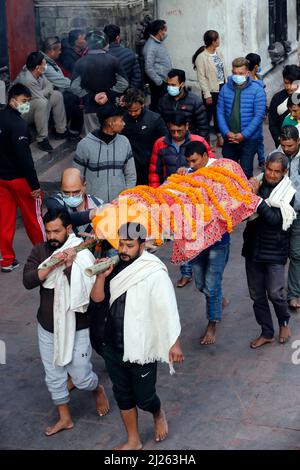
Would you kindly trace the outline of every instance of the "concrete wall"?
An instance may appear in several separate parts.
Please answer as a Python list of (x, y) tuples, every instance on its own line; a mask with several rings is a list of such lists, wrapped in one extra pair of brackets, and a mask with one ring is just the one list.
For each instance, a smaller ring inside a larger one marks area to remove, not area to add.
[[(184, 0), (158, 0), (158, 16), (167, 21), (169, 32), (166, 44), (170, 51), (174, 67), (184, 68), (187, 72), (188, 80), (192, 85), (197, 86), (195, 73), (192, 68), (191, 58), (196, 49), (202, 45), (204, 32), (209, 29), (217, 30), (221, 38), (221, 50), (225, 56), (226, 64), (230, 71), (232, 60), (236, 57), (243, 56), (250, 52), (255, 52), (260, 54), (262, 58), (262, 64), (264, 73), (268, 72), (272, 67), (268, 50), (269, 42), (269, 17), (268, 0)], [(297, 27), (296, 0), (288, 0), (288, 38), (293, 44), (296, 48), (296, 31)]]
[(134, 48), (136, 26), (142, 18), (146, 7), (152, 13), (153, 1), (135, 0), (120, 0), (116, 1), (96, 0), (35, 0), (35, 5), (38, 35), (40, 40), (48, 36), (57, 35), (64, 38), (71, 29), (83, 28), (87, 30), (98, 28), (102, 28), (109, 23), (117, 23), (121, 28), (124, 45)]

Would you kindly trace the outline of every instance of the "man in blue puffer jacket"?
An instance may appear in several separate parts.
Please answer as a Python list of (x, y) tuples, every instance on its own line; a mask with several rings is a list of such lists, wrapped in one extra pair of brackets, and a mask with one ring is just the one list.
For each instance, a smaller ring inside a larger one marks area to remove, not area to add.
[(232, 75), (220, 91), (217, 107), (217, 113), (219, 126), (224, 139), (224, 144), (222, 153), (224, 157), (239, 162), (246, 176), (250, 179), (253, 175), (253, 161), (258, 148), (259, 143), (262, 139), (262, 125), (266, 109), (266, 96), (263, 88), (255, 84), (249, 75), (248, 62), (245, 58), (236, 58), (232, 64)]

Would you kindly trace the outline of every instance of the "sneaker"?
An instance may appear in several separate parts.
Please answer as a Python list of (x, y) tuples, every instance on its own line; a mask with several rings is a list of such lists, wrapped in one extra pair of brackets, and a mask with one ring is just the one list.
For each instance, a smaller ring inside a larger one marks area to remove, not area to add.
[(51, 153), (53, 151), (53, 147), (50, 144), (48, 139), (46, 137), (43, 141), (39, 142), (37, 142), (37, 145), (39, 149), (48, 153)]
[(1, 272), (7, 273), (12, 271), (20, 266), (20, 265), (17, 259), (14, 259), (13, 263), (11, 265), (4, 267), (1, 268)]

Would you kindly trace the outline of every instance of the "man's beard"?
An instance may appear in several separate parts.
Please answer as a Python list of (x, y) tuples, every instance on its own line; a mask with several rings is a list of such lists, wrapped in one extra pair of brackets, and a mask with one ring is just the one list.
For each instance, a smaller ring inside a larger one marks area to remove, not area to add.
[(49, 247), (51, 251), (54, 251), (62, 247), (65, 243), (68, 237), (68, 234), (67, 234), (63, 242), (58, 241), (60, 240), (54, 240), (56, 239), (49, 241), (51, 240), (47, 240), (48, 247)]
[[(131, 257), (127, 255), (124, 255), (119, 254), (120, 259), (120, 263), (121, 267), (126, 267), (133, 263), (140, 255), (139, 252), (133, 257)], [(124, 256), (124, 258), (122, 257)]]

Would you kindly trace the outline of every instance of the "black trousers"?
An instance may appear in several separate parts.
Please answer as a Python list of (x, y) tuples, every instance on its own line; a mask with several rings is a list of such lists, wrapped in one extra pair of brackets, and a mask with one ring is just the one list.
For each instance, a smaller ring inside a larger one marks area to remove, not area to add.
[(101, 356), (104, 358), (107, 370), (113, 385), (113, 393), (120, 410), (128, 410), (137, 407), (152, 414), (158, 412), (161, 406), (160, 400), (156, 393), (157, 363), (152, 363), (141, 365), (127, 362), (123, 362), (121, 354), (108, 345), (102, 345)]
[(69, 123), (69, 127), (71, 131), (81, 132), (83, 124), (83, 109), (80, 108), (80, 98), (75, 95), (69, 91), (63, 92), (63, 96), (66, 113), (67, 122)]
[(207, 104), (205, 99), (203, 96), (203, 102), (205, 106), (207, 115), (208, 124), (210, 125), (212, 119), (213, 117), (214, 127), (215, 133), (218, 134), (220, 133), (217, 116), (217, 105), (219, 94), (219, 93), (212, 92), (211, 94), (212, 100), (212, 104), (210, 105)]
[(167, 85), (164, 81), (161, 85), (157, 86), (150, 78), (148, 78), (149, 86), (150, 86), (151, 98), (151, 103), (149, 107), (151, 111), (158, 112), (158, 103), (161, 97), (165, 95), (167, 91)]
[(262, 327), (262, 336), (268, 339), (274, 338), (274, 330), (272, 317), (268, 300), (272, 303), (277, 317), (279, 326), (284, 326), (288, 324), (290, 316), (288, 310), (287, 298), (285, 288), (285, 282), (284, 277), (285, 265), (266, 263), (258, 263), (246, 258), (246, 270), (248, 286), (251, 299), (254, 301), (253, 306), (257, 323)]
[(142, 164), (138, 161), (135, 158), (135, 164), (137, 176), (137, 180), (136, 185), (149, 185), (149, 168), (150, 164)]

